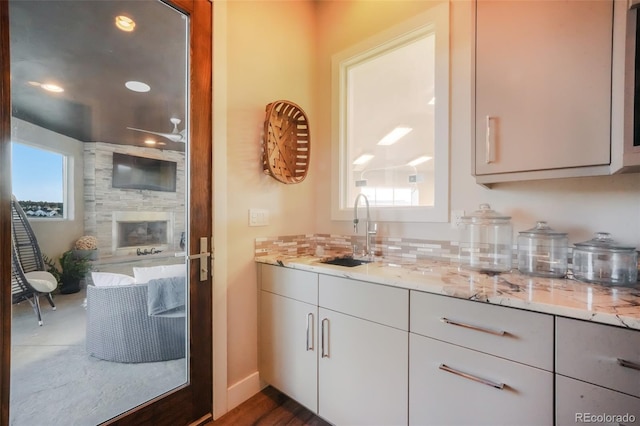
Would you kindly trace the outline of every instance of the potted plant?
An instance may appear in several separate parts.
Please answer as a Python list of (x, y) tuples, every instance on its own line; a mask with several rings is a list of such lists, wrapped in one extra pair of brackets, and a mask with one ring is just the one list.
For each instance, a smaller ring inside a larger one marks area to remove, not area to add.
[(73, 253), (76, 258), (77, 259), (96, 260), (98, 251), (97, 250), (97, 238), (93, 236), (86, 235), (78, 239), (74, 244), (73, 249)]
[(63, 253), (59, 259), (60, 271), (59, 270), (60, 282), (60, 293), (65, 294), (75, 293), (80, 291), (80, 281), (85, 278), (86, 274), (91, 270), (91, 264), (88, 258), (77, 258), (74, 254), (72, 249)]

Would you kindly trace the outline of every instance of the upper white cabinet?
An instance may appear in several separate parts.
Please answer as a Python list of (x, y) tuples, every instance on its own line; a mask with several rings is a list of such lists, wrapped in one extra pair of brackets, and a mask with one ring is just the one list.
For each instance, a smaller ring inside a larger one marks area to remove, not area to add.
[(490, 1), (480, 0), (476, 2), (475, 85), (475, 176), (478, 183), (489, 184), (498, 182), (547, 178), (612, 174), (622, 168), (624, 115), (625, 39), (627, 20), (626, 2), (606, 0), (548, 1)]

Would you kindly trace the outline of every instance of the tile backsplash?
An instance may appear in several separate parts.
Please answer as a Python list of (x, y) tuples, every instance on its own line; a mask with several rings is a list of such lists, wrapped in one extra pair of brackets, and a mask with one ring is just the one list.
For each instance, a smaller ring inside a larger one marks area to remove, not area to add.
[[(365, 242), (363, 236), (349, 236), (329, 234), (302, 234), (296, 235), (256, 238), (255, 243), (255, 256), (276, 255), (315, 255), (317, 247), (322, 247), (324, 254), (340, 255), (353, 254), (355, 245), (357, 254), (361, 254)], [(432, 259), (458, 261), (458, 242), (401, 238), (381, 237), (377, 236), (373, 241), (372, 248), (377, 256), (382, 256), (390, 260), (413, 260), (418, 261), (425, 258)]]

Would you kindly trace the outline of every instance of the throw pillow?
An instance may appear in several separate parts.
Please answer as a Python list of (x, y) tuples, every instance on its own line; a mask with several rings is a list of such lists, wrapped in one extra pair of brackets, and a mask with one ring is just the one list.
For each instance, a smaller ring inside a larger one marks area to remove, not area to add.
[(128, 275), (114, 273), (100, 272), (92, 272), (91, 274), (94, 285), (98, 287), (111, 286), (115, 286), (130, 285), (135, 284), (135, 279)]
[(133, 270), (135, 282), (139, 284), (146, 283), (153, 279), (176, 277), (186, 277), (186, 267), (184, 263), (171, 265), (163, 265), (151, 267), (134, 267)]

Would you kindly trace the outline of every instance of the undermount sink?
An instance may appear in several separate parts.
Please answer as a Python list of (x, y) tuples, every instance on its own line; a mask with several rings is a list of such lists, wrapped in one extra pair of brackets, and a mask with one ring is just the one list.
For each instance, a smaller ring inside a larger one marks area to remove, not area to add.
[(349, 267), (353, 267), (372, 262), (373, 261), (367, 260), (358, 259), (347, 257), (345, 258), (338, 258), (321, 262), (321, 263), (342, 266)]

